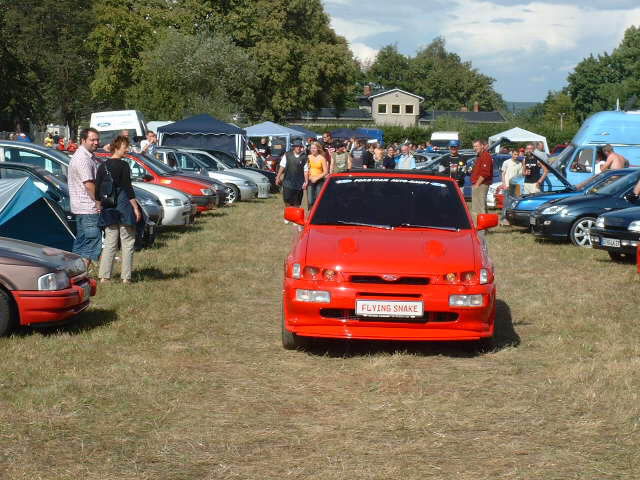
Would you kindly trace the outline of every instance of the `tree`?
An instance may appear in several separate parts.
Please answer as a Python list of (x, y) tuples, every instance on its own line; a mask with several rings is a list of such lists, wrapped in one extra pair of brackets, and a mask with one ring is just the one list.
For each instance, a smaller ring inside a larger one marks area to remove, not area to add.
[(569, 95), (564, 92), (556, 92), (550, 91), (543, 105), (544, 110), (543, 121), (551, 125), (560, 125), (561, 119), (562, 119), (562, 128), (572, 128), (578, 124), (575, 115), (573, 103)]
[(255, 84), (255, 65), (243, 48), (235, 46), (229, 39), (220, 36), (196, 35), (187, 35), (174, 30), (169, 30), (164, 33), (155, 46), (146, 50), (141, 54), (139, 62), (134, 65), (132, 73), (137, 82), (127, 89), (126, 107), (144, 111), (150, 119), (180, 119), (188, 115), (199, 113), (209, 113), (216, 116), (229, 119), (231, 114), (239, 110), (244, 110), (253, 103), (253, 88)]
[(368, 82), (384, 85), (389, 88), (395, 88), (408, 89), (408, 78), (410, 63), (409, 58), (399, 52), (396, 45), (389, 45), (384, 47), (379, 51), (367, 72)]

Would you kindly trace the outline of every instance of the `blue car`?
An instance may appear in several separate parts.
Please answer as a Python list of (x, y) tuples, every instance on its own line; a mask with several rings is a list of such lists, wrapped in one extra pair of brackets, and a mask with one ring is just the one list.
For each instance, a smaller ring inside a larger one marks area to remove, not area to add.
[(595, 193), (602, 188), (611, 183), (628, 174), (638, 170), (637, 168), (631, 168), (612, 170), (607, 170), (595, 176), (589, 178), (585, 181), (575, 187), (571, 185), (569, 181), (554, 168), (544, 162), (549, 170), (549, 176), (554, 178), (551, 182), (563, 185), (565, 189), (555, 191), (519, 196), (511, 197), (506, 209), (506, 218), (512, 226), (517, 226), (529, 228), (530, 224), (530, 215), (540, 206), (545, 203), (553, 200), (566, 198)]

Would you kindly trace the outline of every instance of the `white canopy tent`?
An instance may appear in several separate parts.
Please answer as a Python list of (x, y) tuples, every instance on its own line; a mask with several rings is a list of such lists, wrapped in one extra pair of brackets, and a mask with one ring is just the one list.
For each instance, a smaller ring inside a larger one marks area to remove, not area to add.
[(544, 151), (549, 155), (549, 150), (546, 137), (526, 130), (518, 127), (513, 128), (508, 130), (494, 135), (489, 138), (489, 143), (493, 143), (503, 137), (512, 142), (542, 142), (544, 146)]

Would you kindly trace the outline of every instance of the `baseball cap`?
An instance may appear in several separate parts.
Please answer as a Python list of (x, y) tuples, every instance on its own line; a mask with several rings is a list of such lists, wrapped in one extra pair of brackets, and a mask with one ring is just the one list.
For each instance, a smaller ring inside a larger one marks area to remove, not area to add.
[(297, 146), (302, 147), (304, 146), (302, 142), (299, 140), (293, 140), (291, 143), (291, 147), (295, 147)]
[(449, 146), (450, 148), (452, 147), (459, 148), (460, 144), (461, 143), (457, 140), (452, 140), (449, 142)]

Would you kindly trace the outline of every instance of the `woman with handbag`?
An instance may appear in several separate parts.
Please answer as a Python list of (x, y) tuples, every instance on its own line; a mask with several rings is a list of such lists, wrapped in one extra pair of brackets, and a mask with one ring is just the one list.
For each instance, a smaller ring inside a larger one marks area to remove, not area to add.
[(111, 278), (113, 263), (118, 247), (118, 240), (120, 240), (122, 252), (121, 277), (123, 283), (130, 283), (136, 232), (136, 225), (142, 218), (141, 210), (136, 198), (131, 182), (131, 173), (129, 165), (123, 158), (130, 147), (128, 137), (118, 136), (111, 144), (112, 157), (103, 162), (98, 168), (96, 176), (96, 202), (100, 216), (100, 225), (105, 228), (105, 243), (100, 262), (99, 275), (101, 282), (108, 282)]

